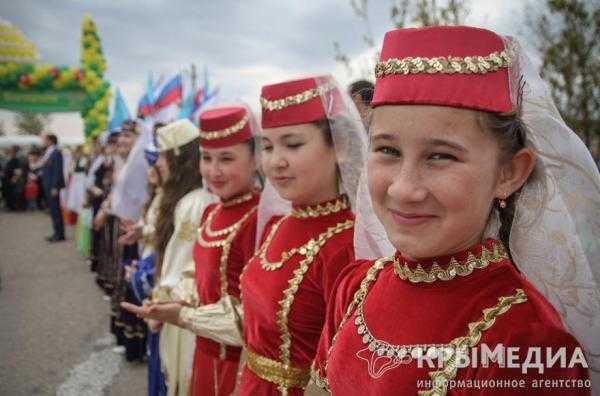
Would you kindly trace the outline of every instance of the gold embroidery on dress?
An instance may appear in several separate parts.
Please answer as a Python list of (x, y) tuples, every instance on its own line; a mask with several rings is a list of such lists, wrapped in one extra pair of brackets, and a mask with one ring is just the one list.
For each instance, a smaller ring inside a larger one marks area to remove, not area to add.
[(350, 220), (342, 223), (338, 223), (335, 227), (329, 227), (326, 232), (320, 234), (316, 240), (312, 238), (304, 244), (299, 247), (290, 249), (292, 250), (282, 252), (280, 261), (274, 262), (270, 262), (267, 258), (267, 251), (273, 238), (281, 224), (287, 217), (283, 217), (272, 227), (267, 237), (259, 250), (258, 255), (262, 269), (269, 271), (273, 271), (281, 268), (286, 261), (296, 254), (306, 256), (310, 254), (316, 254), (329, 238), (353, 226), (353, 222)]
[(510, 66), (511, 60), (506, 50), (498, 52), (494, 52), (486, 56), (475, 56), (459, 57), (445, 56), (428, 58), (426, 57), (417, 57), (393, 58), (377, 63), (375, 67), (375, 74), (378, 79), (388, 75), (400, 74), (404, 75), (425, 73), (426, 74), (433, 74), (437, 73), (446, 74), (483, 74), (496, 71), (502, 68), (506, 68)]
[[(429, 373), (434, 387), (430, 390), (417, 392), (421, 396), (444, 396), (447, 392), (448, 382), (456, 376), (457, 370), (457, 354), (462, 354), (469, 348), (473, 347), (479, 343), (483, 332), (492, 327), (497, 317), (505, 313), (514, 305), (526, 302), (528, 298), (522, 289), (516, 289), (515, 294), (510, 296), (502, 296), (498, 298), (498, 302), (494, 307), (483, 309), (483, 319), (468, 324), (469, 332), (467, 336), (459, 337), (452, 340), (447, 344), (425, 344), (439, 346), (443, 348), (440, 355), (445, 365), (443, 369)], [(366, 297), (371, 283), (375, 281), (379, 272), (387, 264), (394, 261), (393, 257), (377, 259), (361, 282), (359, 289), (355, 292), (353, 299), (347, 308), (328, 349), (324, 369), (327, 373), (328, 361), (340, 331), (354, 310), (362, 309), (362, 305)], [(391, 359), (399, 356), (398, 352), (405, 346), (394, 346), (384, 341), (378, 340), (369, 332), (369, 336), (373, 339), (369, 341), (370, 346), (374, 339), (375, 346), (382, 345), (389, 347), (384, 349), (375, 348), (371, 351), (373, 357), (386, 356)], [(388, 356), (388, 349), (396, 351), (396, 356), (392, 357)], [(327, 386), (323, 389), (328, 389), (328, 382), (314, 382), (318, 385)], [(355, 324), (359, 326), (364, 323), (364, 316), (361, 321), (357, 320)], [(423, 348), (418, 351), (423, 354)], [(415, 349), (419, 346), (415, 344)]]
[(222, 206), (225, 207), (231, 207), (249, 201), (253, 198), (254, 194), (255, 193), (251, 191), (243, 195), (229, 200), (224, 202), (222, 202)]
[[(386, 264), (393, 261), (393, 257), (384, 257), (375, 261), (373, 265), (369, 269), (361, 282), (359, 289), (355, 293), (352, 300), (348, 306), (344, 315), (331, 341), (331, 345), (328, 348), (324, 367), (325, 377), (326, 379), (326, 375), (330, 356), (340, 331), (356, 307), (362, 300), (366, 296), (370, 283), (375, 280), (378, 272), (384, 268)], [(327, 387), (323, 389), (329, 390)], [(329, 385), (327, 381), (327, 386)]]
[(473, 347), (479, 343), (483, 332), (492, 327), (497, 317), (504, 314), (514, 305), (523, 303), (527, 301), (527, 297), (522, 289), (516, 289), (515, 295), (499, 297), (497, 304), (490, 308), (484, 309), (482, 320), (468, 324), (469, 332), (467, 336), (455, 338), (449, 343), (454, 347), (451, 354), (443, 356), (444, 368), (440, 370), (434, 371), (429, 373), (433, 385), (431, 390), (417, 392), (419, 396), (443, 396), (447, 394), (448, 382), (456, 376), (458, 367), (457, 366), (458, 358), (457, 354), (463, 354), (467, 353), (467, 349)]
[(195, 228), (194, 224), (188, 221), (186, 221), (181, 224), (177, 236), (178, 239), (190, 242), (194, 240)]
[(318, 387), (330, 393), (331, 393), (329, 383), (327, 379), (322, 377), (321, 376), (318, 370), (315, 365), (315, 360), (311, 365), (311, 372), (310, 376), (313, 383)]
[[(208, 241), (203, 237), (203, 232), (208, 230), (208, 226), (217, 212), (220, 208), (220, 206), (216, 206), (209, 214), (206, 221), (201, 226), (198, 231), (198, 242), (200, 246), (207, 248), (222, 248), (220, 259), (220, 268), (221, 296), (227, 295), (228, 284), (227, 277), (227, 265), (232, 243), (245, 221), (257, 210), (258, 206), (255, 206), (248, 211), (242, 218), (231, 226), (227, 228), (228, 232), (225, 238), (220, 240)], [(220, 237), (226, 234), (219, 234)]]
[(202, 226), (201, 224), (201, 229), (203, 229), (210, 238), (215, 238), (225, 236), (230, 234), (239, 228), (246, 219), (243, 217), (239, 220), (233, 224), (229, 226), (219, 230), (212, 230), (212, 222), (214, 217), (220, 209), (220, 207), (218, 204), (209, 214), (206, 220)]
[(281, 110), (290, 106), (302, 104), (323, 94), (333, 89), (335, 85), (329, 83), (302, 92), (297, 94), (278, 99), (271, 100), (261, 97), (260, 100), (263, 109), (270, 111)]
[[(330, 238), (346, 229), (352, 228), (354, 224), (354, 220), (347, 220), (333, 227), (329, 227), (327, 232), (321, 234), (318, 242), (313, 249), (307, 251), (304, 259), (299, 262), (299, 266), (293, 272), (293, 277), (288, 280), (289, 287), (283, 291), (284, 298), (279, 301), (280, 309), (276, 315), (276, 321), (280, 331), (280, 337), (282, 342), (279, 347), (280, 353), (280, 361), (285, 365), (290, 365), (290, 358), (291, 336), (288, 326), (288, 316), (296, 294), (305, 275), (321, 248)], [(287, 395), (287, 387), (280, 386), (279, 390), (283, 395)], [(338, 230), (336, 233), (332, 230)]]
[(293, 387), (304, 388), (310, 379), (310, 370), (290, 366), (264, 356), (259, 355), (247, 349), (247, 360), (248, 368), (259, 377), (270, 382), (286, 388)]
[(171, 296), (171, 292), (172, 288), (168, 286), (160, 286), (158, 285), (153, 288), (151, 295), (152, 295), (151, 300), (154, 303), (167, 302), (172, 301)]
[(342, 195), (337, 199), (333, 202), (328, 202), (324, 204), (319, 204), (315, 206), (310, 206), (306, 208), (293, 208), (291, 213), (292, 217), (301, 218), (314, 218), (331, 214), (337, 213), (341, 211), (349, 208), (349, 201), (347, 195)]
[(482, 269), (493, 263), (498, 263), (508, 258), (508, 254), (501, 242), (497, 241), (494, 244), (493, 251), (488, 250), (484, 245), (479, 258), (469, 253), (465, 263), (461, 264), (454, 258), (451, 259), (449, 265), (445, 268), (441, 268), (437, 262), (434, 262), (430, 270), (426, 272), (419, 263), (415, 269), (411, 269), (406, 263), (400, 264), (397, 258), (393, 258), (394, 273), (403, 280), (407, 280), (413, 283), (431, 283), (438, 280), (447, 281), (454, 279), (457, 276), (466, 276), (472, 273), (474, 269)]
[(201, 138), (204, 139), (211, 140), (223, 138), (234, 134), (238, 132), (243, 129), (246, 124), (249, 120), (248, 114), (245, 114), (242, 119), (232, 126), (221, 130), (215, 131), (205, 131), (201, 130)]

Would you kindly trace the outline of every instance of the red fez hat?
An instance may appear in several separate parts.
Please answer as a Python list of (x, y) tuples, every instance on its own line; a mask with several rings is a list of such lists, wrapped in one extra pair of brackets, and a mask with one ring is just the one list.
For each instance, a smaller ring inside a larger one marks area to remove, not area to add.
[(510, 98), (508, 70), (511, 60), (502, 38), (489, 30), (463, 26), (438, 26), (434, 27), (399, 29), (387, 32), (384, 39), (380, 62), (376, 65), (375, 72), (377, 78), (372, 103), (373, 107), (389, 104), (424, 104), (448, 106), (480, 110), (491, 112), (510, 112), (513, 108)]
[(328, 76), (319, 76), (304, 79), (287, 81), (275, 84), (263, 86), (260, 99), (262, 110), (262, 128), (271, 128), (315, 122), (327, 118), (327, 112), (321, 99), (322, 95), (333, 92), (333, 95), (326, 95), (334, 102), (327, 105), (336, 108), (341, 107), (341, 96), (332, 77)]
[(253, 135), (251, 125), (251, 115), (245, 107), (241, 106), (231, 106), (227, 107), (218, 107), (204, 111), (200, 115), (200, 146), (208, 148), (219, 148), (231, 146), (248, 141)]

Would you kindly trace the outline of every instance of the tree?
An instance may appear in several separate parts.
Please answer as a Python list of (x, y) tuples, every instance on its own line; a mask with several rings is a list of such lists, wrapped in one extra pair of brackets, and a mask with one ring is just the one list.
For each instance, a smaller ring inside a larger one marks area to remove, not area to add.
[(39, 135), (42, 133), (49, 122), (49, 116), (43, 113), (25, 112), (17, 112), (15, 122), (18, 134), (27, 135)]
[(600, 42), (597, 38), (600, 34), (600, 2), (576, 0), (546, 0), (548, 10), (540, 14), (534, 24), (538, 40), (538, 48), (542, 57), (541, 75), (548, 82), (553, 99), (566, 123), (577, 132), (589, 149), (596, 160), (600, 159)]
[[(395, 28), (402, 28), (408, 25), (417, 27), (422, 26), (445, 25), (458, 25), (463, 23), (469, 11), (468, 0), (448, 0), (441, 4), (436, 0), (393, 0), (389, 12), (390, 20)], [(360, 75), (364, 78), (372, 78), (374, 65), (379, 58), (379, 54), (376, 50), (368, 13), (368, 0), (349, 0), (354, 13), (364, 24), (365, 31), (361, 37), (367, 48), (373, 52), (373, 59), (368, 60), (366, 67), (362, 64)], [(335, 60), (344, 65), (349, 75), (353, 76), (355, 73), (350, 59), (343, 51), (339, 42), (333, 42)]]
[(408, 0), (395, 0), (390, 12), (391, 19), (396, 28), (401, 28), (406, 27), (407, 19), (412, 26), (458, 25), (462, 24), (468, 14), (468, 1), (462, 0), (450, 0), (441, 5), (435, 0), (419, 0), (411, 2)]

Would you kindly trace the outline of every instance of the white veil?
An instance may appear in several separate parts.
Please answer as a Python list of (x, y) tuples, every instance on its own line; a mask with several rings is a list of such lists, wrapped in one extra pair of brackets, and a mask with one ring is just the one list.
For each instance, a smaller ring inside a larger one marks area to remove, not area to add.
[[(516, 265), (524, 275), (556, 308), (567, 328), (583, 346), (590, 368), (594, 394), (600, 394), (600, 183), (598, 169), (586, 147), (577, 135), (566, 125), (555, 106), (546, 85), (519, 44), (511, 38), (504, 39), (512, 60), (509, 70), (511, 99), (515, 108), (520, 107), (520, 116), (526, 127), (527, 145), (537, 152), (536, 169), (522, 189), (515, 204), (515, 214), (510, 235), (510, 252)], [(384, 228), (375, 215), (367, 187), (365, 171), (359, 187), (355, 233), (355, 257), (371, 259), (391, 255), (395, 250), (388, 240)], [(497, 236), (497, 213), (492, 213), (485, 235)]]
[(141, 131), (134, 144), (123, 168), (119, 174), (112, 192), (112, 210), (118, 217), (129, 219), (133, 221), (138, 221), (142, 214), (143, 205), (146, 201), (148, 195), (147, 190), (147, 174), (149, 166), (145, 158), (144, 151), (152, 141), (153, 137), (153, 123), (150, 119), (142, 122), (138, 127)]
[[(331, 75), (314, 77), (319, 96), (328, 121), (336, 154), (339, 172), (340, 192), (347, 194), (353, 210), (355, 207), (358, 183), (366, 156), (366, 133), (362, 122), (353, 102), (346, 92), (335, 80)], [(259, 246), (264, 229), (267, 223), (273, 216), (286, 215), (291, 212), (291, 203), (280, 197), (273, 185), (266, 179), (258, 210), (257, 235), (257, 246)], [(318, 175), (306, 175), (306, 177), (318, 177)]]
[(567, 126), (560, 115), (544, 82), (519, 44), (508, 37), (506, 42), (514, 60), (510, 70), (511, 96), (514, 104), (518, 100), (517, 95), (521, 78), (525, 84), (522, 94), (521, 117), (527, 129), (527, 144), (534, 149), (538, 155), (536, 169), (533, 175), (523, 188), (516, 203), (515, 214), (510, 236), (510, 250), (516, 265), (528, 279), (550, 301), (560, 314), (565, 325), (584, 347), (589, 365), (595, 394), (600, 392), (600, 195), (600, 174), (587, 148), (577, 135)]

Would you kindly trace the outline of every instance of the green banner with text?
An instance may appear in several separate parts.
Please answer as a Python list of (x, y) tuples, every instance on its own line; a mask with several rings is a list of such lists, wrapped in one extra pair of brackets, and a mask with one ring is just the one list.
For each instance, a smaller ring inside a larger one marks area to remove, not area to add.
[(74, 91), (27, 91), (5, 90), (0, 90), (0, 108), (17, 111), (40, 112), (72, 112), (79, 111), (83, 108), (86, 95), (84, 91), (72, 90)]

